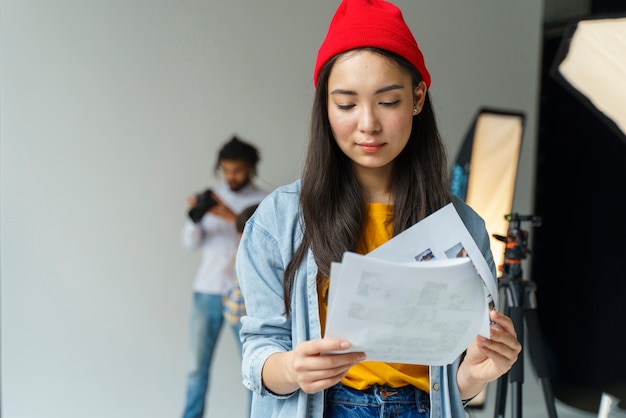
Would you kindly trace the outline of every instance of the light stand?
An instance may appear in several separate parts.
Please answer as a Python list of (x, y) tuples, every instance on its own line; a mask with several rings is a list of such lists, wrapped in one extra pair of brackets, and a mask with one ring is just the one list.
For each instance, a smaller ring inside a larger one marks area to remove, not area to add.
[[(512, 214), (505, 215), (505, 219), (509, 222), (509, 228), (506, 237), (495, 235), (496, 239), (505, 242), (506, 246), (504, 256), (503, 273), (499, 280), (499, 288), (505, 295), (506, 299), (505, 312), (512, 320), (520, 342), (524, 343), (524, 333), (525, 325), (528, 332), (528, 345), (531, 358), (542, 387), (547, 410), (550, 418), (556, 418), (555, 398), (549, 376), (547, 363), (544, 356), (543, 345), (536, 308), (535, 290), (536, 286), (532, 280), (523, 280), (522, 261), (531, 252), (527, 245), (528, 232), (520, 228), (521, 221), (532, 221), (533, 226), (541, 226), (541, 220), (538, 216)], [(498, 379), (497, 384), (495, 412), (494, 418), (504, 418), (507, 392), (507, 378), (511, 386), (512, 418), (522, 418), (522, 385), (524, 381), (524, 350), (509, 371)]]

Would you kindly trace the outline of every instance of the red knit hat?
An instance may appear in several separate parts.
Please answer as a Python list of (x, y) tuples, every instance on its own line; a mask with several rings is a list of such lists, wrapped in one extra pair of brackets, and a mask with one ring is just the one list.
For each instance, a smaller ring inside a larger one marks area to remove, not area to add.
[(334, 56), (342, 52), (361, 47), (374, 47), (391, 51), (405, 58), (417, 69), (427, 86), (430, 87), (431, 79), (425, 65), (423, 56), (414, 37), (405, 22), (399, 8), (389, 2), (381, 0), (342, 0), (331, 22), (325, 39), (319, 49), (314, 72), (314, 86), (317, 87), (318, 78), (321, 67)]

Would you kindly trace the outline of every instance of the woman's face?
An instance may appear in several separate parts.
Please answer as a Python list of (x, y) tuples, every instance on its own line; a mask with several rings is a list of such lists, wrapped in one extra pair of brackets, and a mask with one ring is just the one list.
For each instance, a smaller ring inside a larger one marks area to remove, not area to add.
[(331, 128), (336, 141), (341, 150), (351, 159), (358, 176), (366, 174), (389, 173), (393, 162), (408, 142), (412, 127), (415, 106), (421, 112), (427, 88), (423, 82), (413, 90), (411, 75), (390, 59), (367, 50), (355, 50), (347, 53), (337, 59), (329, 75), (328, 84), (328, 115)]

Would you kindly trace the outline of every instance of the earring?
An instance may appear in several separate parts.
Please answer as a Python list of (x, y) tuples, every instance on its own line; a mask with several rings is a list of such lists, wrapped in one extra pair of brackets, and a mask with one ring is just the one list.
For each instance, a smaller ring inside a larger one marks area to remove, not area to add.
[(414, 107), (413, 110), (413, 115), (417, 115), (419, 112), (417, 108), (418, 107)]

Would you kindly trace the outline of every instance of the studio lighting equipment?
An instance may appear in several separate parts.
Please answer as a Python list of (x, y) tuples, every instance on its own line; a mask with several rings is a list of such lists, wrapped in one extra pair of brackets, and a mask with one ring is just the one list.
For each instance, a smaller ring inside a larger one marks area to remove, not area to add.
[(503, 215), (511, 212), (512, 208), (525, 119), (524, 113), (491, 108), (482, 108), (478, 112), (467, 134), (452, 168), (451, 179), (451, 191), (466, 202), (485, 220), (486, 228), (491, 240), (491, 248), (497, 268), (504, 263), (504, 244), (493, 236), (507, 230), (508, 224)]
[(626, 141), (626, 17), (584, 19), (567, 26), (551, 69), (550, 75), (569, 90), (611, 128), (622, 140)]

